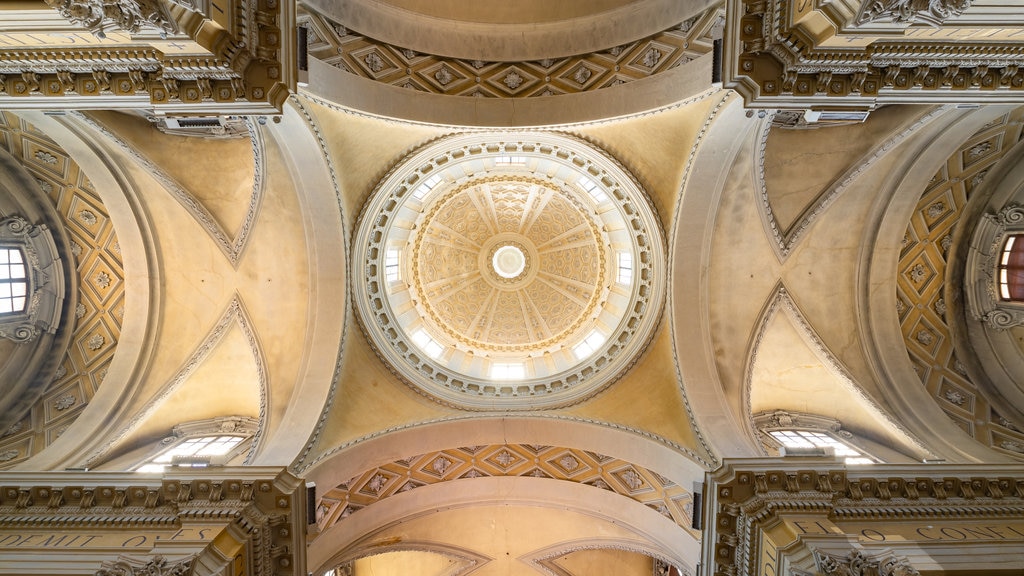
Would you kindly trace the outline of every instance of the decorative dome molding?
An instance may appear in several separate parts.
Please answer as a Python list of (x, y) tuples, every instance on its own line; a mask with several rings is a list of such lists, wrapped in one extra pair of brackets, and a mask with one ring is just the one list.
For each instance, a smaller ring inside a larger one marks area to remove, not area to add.
[[(356, 308), (366, 335), (385, 363), (416, 390), (445, 404), (471, 410), (552, 408), (582, 401), (619, 377), (645, 348), (659, 320), (665, 292), (665, 248), (660, 222), (639, 183), (619, 163), (585, 142), (561, 134), (534, 132), (504, 132), (458, 135), (435, 142), (413, 154), (379, 183), (361, 215), (354, 246), (353, 273)], [(514, 259), (505, 278), (495, 262), (495, 255), (504, 249)]]

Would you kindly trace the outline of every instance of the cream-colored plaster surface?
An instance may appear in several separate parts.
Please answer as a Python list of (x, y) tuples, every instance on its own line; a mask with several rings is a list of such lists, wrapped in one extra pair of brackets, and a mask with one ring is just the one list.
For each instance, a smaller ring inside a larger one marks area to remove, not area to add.
[[(268, 432), (273, 430), (275, 419), (286, 407), (298, 372), (308, 313), (308, 276), (302, 213), (276, 146), (270, 143), (266, 160), (270, 173), (264, 198), (245, 251), (237, 269), (233, 268), (209, 235), (186, 209), (131, 159), (122, 156), (121, 161), (147, 193), (140, 195), (153, 227), (162, 280), (159, 303), (161, 320), (157, 338), (162, 344), (154, 349), (148, 374), (124, 410), (135, 417), (155, 412), (161, 402), (151, 398), (160, 390), (173, 390), (192, 358), (210, 344), (206, 341), (234, 297), (239, 299), (251, 323), (250, 329), (263, 354), (267, 380), (273, 391), (267, 398)], [(156, 419), (145, 418), (140, 424), (150, 429), (162, 428), (168, 431), (176, 423), (191, 420), (191, 409), (183, 406)], [(219, 414), (232, 414), (232, 398), (221, 398)], [(214, 405), (196, 393), (188, 400), (207, 409)], [(250, 393), (258, 395), (242, 402), (260, 402), (256, 382), (251, 382)], [(230, 364), (213, 370), (223, 370), (223, 378), (242, 377), (231, 372)], [(189, 155), (182, 151), (181, 163), (187, 164)], [(157, 141), (172, 138), (158, 133)], [(131, 433), (124, 440), (131, 443)], [(243, 162), (251, 163), (251, 156)]]
[(686, 414), (677, 377), (670, 332), (664, 323), (653, 339), (651, 345), (638, 362), (626, 375), (607, 390), (590, 400), (579, 405), (565, 410), (567, 414), (621, 424), (652, 432), (680, 444), (705, 458), (709, 456), (697, 441), (692, 425)]
[(145, 421), (133, 434), (136, 439), (152, 441), (169, 436), (174, 425), (184, 422), (208, 419), (220, 416), (243, 416), (259, 418), (259, 404), (260, 392), (256, 363), (242, 330), (234, 324), (223, 336), (205, 360)]
[(573, 576), (580, 576), (599, 575), (603, 574), (629, 576), (646, 576), (653, 573), (654, 563), (652, 558), (641, 553), (622, 550), (605, 549), (575, 551), (558, 558), (551, 560), (551, 563)]
[(788, 230), (805, 209), (851, 168), (864, 160), (864, 155), (892, 134), (898, 132), (905, 123), (929, 108), (921, 106), (902, 107), (888, 106), (872, 112), (864, 123), (807, 130), (772, 128), (768, 136), (764, 160), (764, 181), (772, 210), (783, 230)]
[(163, 134), (151, 123), (138, 115), (112, 112), (98, 111), (90, 114), (181, 185), (207, 209), (231, 239), (236, 235), (244, 219), (253, 189), (254, 167), (251, 138), (211, 139)]
[(313, 113), (329, 150), (344, 201), (345, 227), (352, 231), (363, 204), (377, 184), (395, 164), (399, 162), (403, 155), (434, 139), (450, 132), (444, 129), (377, 119), (332, 109), (307, 101), (303, 104)]
[(779, 310), (768, 320), (754, 355), (754, 362), (751, 370), (750, 393), (751, 412), (755, 414), (766, 411), (779, 410), (809, 413), (833, 418), (841, 422), (844, 429), (880, 441), (886, 446), (913, 451), (905, 435), (898, 434), (887, 416), (878, 411), (863, 393), (857, 391), (854, 383), (845, 378), (829, 365), (831, 361), (809, 343), (809, 337), (798, 321), (785, 311)]
[(578, 132), (613, 156), (638, 178), (651, 199), (666, 231), (670, 229), (685, 166), (679, 159), (687, 157), (710, 109), (719, 100), (712, 95), (694, 103), (637, 117), (581, 127)]
[(544, 0), (523, 0), (513, 3), (505, 2), (501, 0), (487, 0), (469, 3), (458, 0), (388, 0), (381, 2), (407, 11), (448, 20), (459, 20), (503, 24), (537, 22), (569, 19), (598, 13), (640, 2), (642, 0), (565, 0), (554, 3)]
[(353, 323), (348, 326), (345, 336), (345, 353), (334, 401), (322, 432), (312, 453), (313, 457), (341, 444), (346, 443), (398, 423), (406, 424), (441, 417), (455, 412), (415, 392), (387, 369), (370, 347), (360, 329)]
[[(397, 526), (373, 534), (371, 542), (406, 543), (446, 543), (489, 556), (490, 560), (474, 571), (474, 575), (489, 576), (536, 576), (536, 570), (524, 559), (554, 543), (599, 538), (639, 542), (631, 532), (611, 522), (574, 511), (564, 511), (557, 508), (491, 505), (442, 510), (428, 516), (412, 519)], [(611, 576), (617, 572), (601, 571), (589, 573), (594, 576)], [(371, 509), (364, 512), (372, 514)]]
[(470, 567), (469, 562), (435, 552), (415, 551), (396, 551), (359, 558), (352, 563), (352, 576), (383, 576), (413, 574), (420, 576), (447, 576), (456, 574)]

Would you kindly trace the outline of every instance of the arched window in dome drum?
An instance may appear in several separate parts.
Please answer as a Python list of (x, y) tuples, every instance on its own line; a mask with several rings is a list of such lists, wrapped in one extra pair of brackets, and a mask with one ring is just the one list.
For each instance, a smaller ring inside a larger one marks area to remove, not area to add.
[(1001, 299), (1007, 301), (1024, 301), (1024, 234), (1015, 234), (1007, 237), (999, 260), (998, 277)]
[(28, 289), (27, 272), (24, 256), (20, 248), (0, 247), (0, 315), (23, 312), (25, 308)]

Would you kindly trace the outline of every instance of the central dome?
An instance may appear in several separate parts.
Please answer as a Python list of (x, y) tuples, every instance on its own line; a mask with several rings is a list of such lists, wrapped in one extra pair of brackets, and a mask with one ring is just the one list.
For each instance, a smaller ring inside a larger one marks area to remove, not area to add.
[(622, 375), (646, 344), (659, 320), (664, 291), (664, 248), (659, 224), (640, 186), (618, 163), (583, 141), (553, 133), (525, 132), (457, 135), (431, 144), (413, 154), (380, 182), (361, 214), (353, 255), (353, 280), (353, 291), (361, 323), (372, 345), (392, 370), (412, 386), (443, 403), (467, 409), (537, 409), (575, 404)]
[(506, 176), (474, 178), (429, 202), (410, 235), (410, 300), (423, 307), (428, 331), (445, 335), (473, 352), (545, 352), (557, 346), (594, 313), (607, 272), (604, 237), (594, 216), (568, 194), (537, 178)]

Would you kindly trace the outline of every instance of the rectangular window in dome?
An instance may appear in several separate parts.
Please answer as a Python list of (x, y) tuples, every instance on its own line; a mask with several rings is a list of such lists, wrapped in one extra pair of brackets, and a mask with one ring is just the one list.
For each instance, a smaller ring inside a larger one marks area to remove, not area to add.
[(400, 278), (400, 260), (401, 250), (394, 248), (389, 248), (385, 254), (385, 276), (388, 282), (397, 282)]
[(618, 283), (625, 285), (630, 285), (632, 278), (632, 254), (628, 252), (618, 252), (618, 275), (617, 279)]
[(426, 196), (429, 192), (441, 182), (441, 175), (434, 175), (415, 188), (412, 194), (413, 197), (417, 199), (421, 199)]
[(578, 183), (595, 201), (598, 204), (604, 203), (608, 198), (604, 191), (588, 178), (584, 177), (580, 177)]
[(525, 378), (525, 366), (521, 363), (494, 363), (491, 367), (491, 378), (495, 380), (521, 380)]

